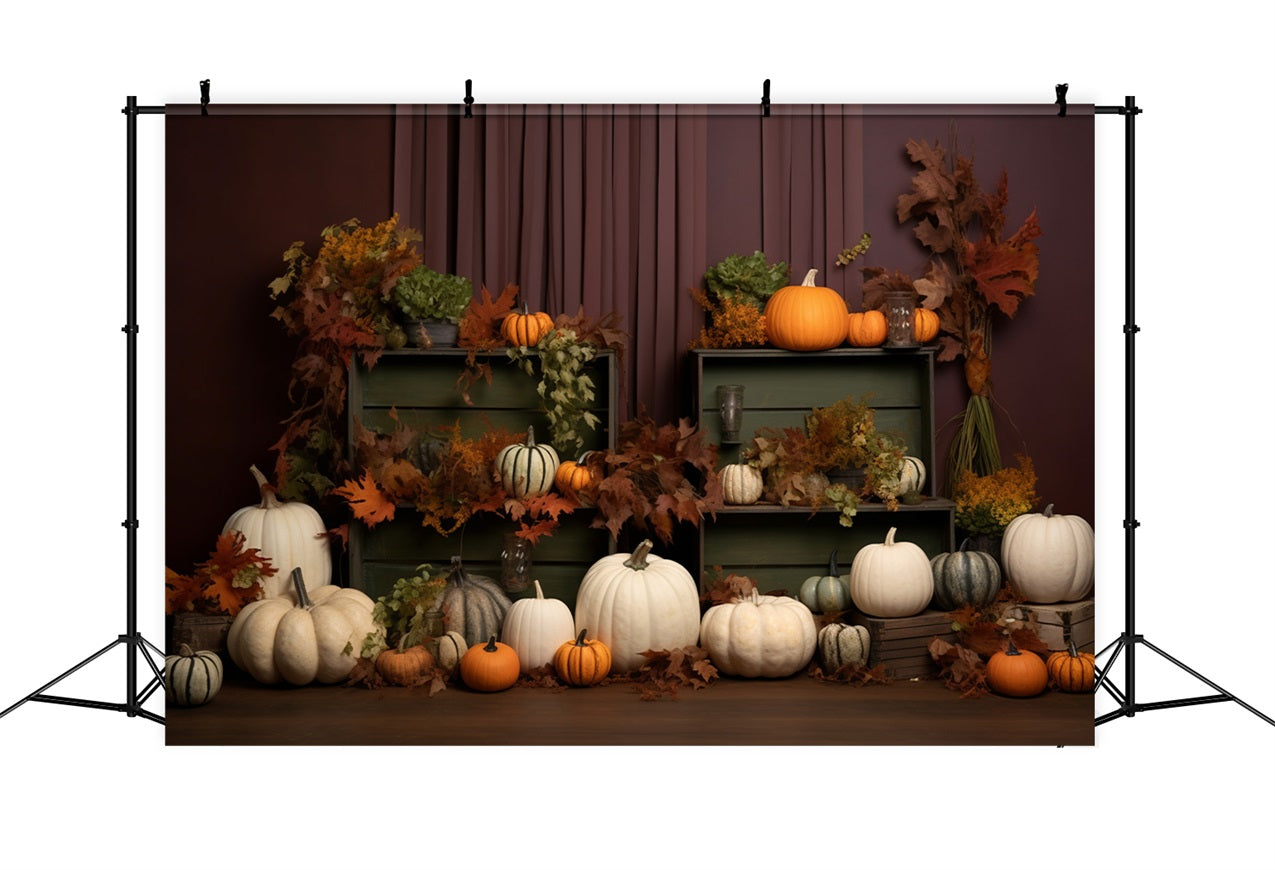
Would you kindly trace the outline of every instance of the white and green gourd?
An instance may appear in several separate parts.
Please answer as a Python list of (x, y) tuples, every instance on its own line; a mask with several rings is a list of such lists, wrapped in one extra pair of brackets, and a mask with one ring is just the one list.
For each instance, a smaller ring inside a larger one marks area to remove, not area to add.
[(436, 645), (435, 659), (438, 666), (449, 673), (459, 665), (459, 661), (469, 649), (469, 645), (463, 635), (455, 631), (448, 631), (443, 635), (437, 638)]
[(900, 478), (899, 494), (910, 492), (922, 493), (927, 479), (925, 466), (920, 458), (913, 456), (903, 456)]
[(493, 635), (500, 639), (505, 617), (511, 606), (511, 601), (496, 581), (489, 577), (468, 572), (464, 567), (459, 556), (453, 556), (445, 587), (440, 600), (444, 627), (449, 631), (455, 631), (465, 638), (467, 649), (475, 644), (484, 643)]
[(176, 654), (166, 656), (164, 666), (164, 682), (168, 704), (181, 707), (192, 707), (206, 704), (214, 698), (221, 688), (224, 674), (221, 659), (215, 652), (203, 650), (194, 652), (188, 644), (182, 644)]
[(849, 576), (840, 574), (836, 559), (837, 551), (833, 550), (829, 558), (827, 574), (808, 577), (799, 588), (798, 599), (814, 613), (839, 613), (849, 608), (851, 604)]
[(950, 611), (969, 606), (980, 608), (987, 606), (995, 599), (1001, 587), (1001, 569), (995, 558), (988, 553), (967, 550), (968, 539), (964, 539), (958, 551), (939, 554), (930, 561), (934, 580), (934, 603), (941, 610)]
[(612, 653), (611, 672), (621, 674), (636, 670), (647, 662), (641, 653), (646, 650), (673, 649), (696, 644), (699, 638), (700, 606), (697, 585), (688, 571), (675, 561), (650, 554), (653, 542), (644, 539), (631, 554), (619, 553), (602, 557), (587, 570), (578, 590), (575, 617), (575, 633), (587, 629), (588, 635), (605, 643)]
[(851, 598), (856, 608), (866, 614), (884, 618), (908, 617), (921, 613), (932, 600), (934, 588), (933, 577), (929, 559), (921, 548), (914, 543), (895, 540), (897, 529), (891, 526), (883, 543), (866, 545), (856, 555), (851, 566), (850, 581)]
[(563, 601), (544, 597), (539, 580), (534, 580), (535, 597), (522, 598), (513, 602), (504, 619), (501, 639), (518, 653), (521, 674), (525, 674), (537, 668), (552, 664), (557, 649), (577, 635), (571, 611)]
[(534, 427), (528, 426), (526, 442), (507, 446), (500, 451), (496, 460), (496, 471), (506, 492), (517, 498), (546, 494), (552, 488), (559, 465), (559, 458), (552, 445), (535, 443)]
[(832, 623), (820, 630), (817, 640), (817, 646), (820, 666), (826, 674), (830, 674), (849, 664), (863, 666), (867, 664), (870, 651), (870, 637), (868, 629), (864, 626), (839, 623)]
[(785, 596), (761, 596), (754, 587), (747, 596), (736, 597), (730, 602), (713, 606), (704, 614), (700, 627), (700, 641), (715, 666), (723, 673), (735, 676), (776, 678), (789, 676), (805, 667), (815, 652), (817, 634), (812, 612), (799, 601)]
[(261, 499), (260, 503), (242, 508), (234, 512), (223, 526), (222, 534), (233, 530), (241, 533), (245, 538), (244, 549), (258, 549), (278, 571), (275, 575), (261, 578), (264, 598), (287, 596), (293, 591), (290, 576), (294, 568), (301, 568), (308, 591), (331, 584), (332, 574), (332, 561), (326, 527), (319, 514), (310, 506), (298, 501), (284, 502), (279, 500), (263, 474), (254, 464), (249, 470), (257, 483)]

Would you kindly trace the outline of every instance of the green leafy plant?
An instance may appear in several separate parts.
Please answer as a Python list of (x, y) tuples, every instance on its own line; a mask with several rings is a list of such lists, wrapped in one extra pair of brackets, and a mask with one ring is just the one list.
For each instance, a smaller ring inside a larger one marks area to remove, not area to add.
[(405, 316), (411, 319), (443, 322), (458, 324), (473, 298), (473, 286), (469, 279), (460, 276), (440, 273), (421, 265), (399, 278), (394, 288), (394, 301)]
[(839, 524), (845, 527), (852, 527), (859, 503), (859, 499), (855, 492), (851, 490), (843, 484), (838, 483), (828, 486), (823, 493), (824, 500), (838, 509), (839, 513)]
[(543, 401), (552, 444), (562, 457), (577, 454), (584, 446), (587, 431), (595, 430), (601, 421), (589, 408), (596, 402), (596, 385), (584, 369), (597, 356), (597, 347), (590, 343), (580, 341), (574, 328), (555, 327), (535, 347), (510, 347), (506, 353), (529, 375), (540, 378), (537, 391)]
[(783, 261), (768, 265), (763, 251), (756, 251), (751, 255), (730, 255), (707, 270), (704, 277), (707, 290), (721, 300), (744, 301), (762, 310), (771, 296), (789, 283), (789, 265)]
[(402, 650), (420, 644), (431, 634), (430, 616), (437, 611), (440, 597), (445, 585), (445, 575), (433, 576), (433, 567), (428, 564), (420, 564), (414, 575), (396, 580), (390, 593), (379, 597), (375, 602), (372, 615), (377, 628), (365, 636), (361, 650), (361, 657), (373, 660), (383, 650), (392, 647)]
[(874, 409), (869, 406), (866, 399), (849, 396), (829, 406), (814, 408), (807, 418), (808, 449), (812, 455), (815, 470), (824, 471), (862, 467), (865, 473), (865, 485), (858, 494), (862, 496), (873, 495), (880, 499), (891, 509), (895, 508), (900, 494), (904, 446), (898, 438), (876, 429)]
[(842, 249), (836, 258), (835, 262), (837, 266), (847, 266), (866, 253), (871, 244), (872, 238), (870, 233), (864, 232), (857, 243), (853, 246)]

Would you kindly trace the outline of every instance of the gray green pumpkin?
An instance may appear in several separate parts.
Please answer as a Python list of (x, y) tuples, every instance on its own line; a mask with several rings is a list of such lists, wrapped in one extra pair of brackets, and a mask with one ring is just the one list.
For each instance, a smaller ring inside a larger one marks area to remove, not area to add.
[(510, 600), (496, 581), (489, 577), (468, 572), (463, 566), (460, 557), (453, 556), (447, 582), (441, 598), (441, 607), (444, 625), (448, 632), (458, 632), (469, 646), (482, 643), (492, 636), (499, 637), (505, 616), (511, 605)]
[(187, 644), (181, 644), (177, 654), (165, 657), (164, 679), (167, 701), (175, 706), (186, 707), (200, 706), (212, 700), (221, 688), (223, 677), (223, 667), (220, 657), (214, 652), (203, 650), (194, 652)]
[(979, 609), (993, 602), (1001, 587), (1001, 571), (996, 559), (986, 552), (967, 550), (968, 539), (965, 539), (957, 552), (942, 553), (930, 560), (934, 579), (934, 601), (938, 609), (946, 611), (956, 610), (968, 605)]
[(827, 673), (831, 673), (848, 664), (866, 665), (870, 649), (869, 632), (864, 626), (833, 623), (820, 630), (817, 640), (817, 652), (821, 668)]
[(803, 581), (798, 594), (798, 599), (814, 613), (838, 613), (848, 609), (851, 603), (848, 575), (840, 575), (836, 560), (837, 551), (833, 550), (830, 556), (827, 573), (821, 576), (812, 576)]
[(506, 492), (518, 498), (545, 494), (552, 488), (559, 465), (559, 458), (552, 445), (536, 444), (533, 427), (529, 426), (525, 443), (510, 445), (502, 449), (496, 458), (496, 471)]

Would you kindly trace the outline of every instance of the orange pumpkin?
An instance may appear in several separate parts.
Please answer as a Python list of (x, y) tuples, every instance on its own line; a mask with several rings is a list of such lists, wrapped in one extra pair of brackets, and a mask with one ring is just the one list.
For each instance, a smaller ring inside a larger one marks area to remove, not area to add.
[(375, 669), (380, 676), (392, 685), (405, 686), (413, 685), (434, 666), (435, 661), (433, 656), (422, 644), (404, 649), (386, 649), (379, 654), (375, 663)]
[(503, 690), (515, 685), (520, 673), (520, 665), (517, 653), (511, 646), (496, 641), (496, 636), (492, 634), (487, 644), (473, 644), (461, 659), (459, 666), (461, 677), (466, 686), (478, 691), (491, 692)]
[(598, 683), (608, 675), (612, 659), (610, 651), (606, 644), (596, 639), (586, 639), (587, 629), (582, 629), (576, 640), (563, 643), (554, 654), (554, 664), (556, 672), (563, 681), (573, 686), (590, 686)]
[(1048, 682), (1048, 672), (1044, 661), (1034, 653), (1022, 653), (1014, 645), (1011, 638), (1007, 650), (996, 652), (988, 661), (986, 672), (988, 686), (998, 694), (1014, 697), (1031, 697), (1044, 691)]
[(887, 324), (884, 314), (878, 310), (868, 310), (868, 311), (849, 313), (847, 339), (852, 346), (859, 347), (874, 347), (879, 346), (884, 342), (887, 335)]
[(592, 470), (581, 461), (574, 461), (568, 460), (560, 464), (555, 476), (555, 484), (560, 493), (578, 492), (587, 488), (595, 481)]
[(919, 307), (915, 307), (913, 329), (914, 339), (921, 343), (926, 343), (932, 340), (938, 335), (939, 327), (939, 319), (935, 311)]
[(847, 311), (844, 299), (835, 291), (827, 287), (816, 286), (814, 281), (817, 270), (811, 268), (801, 284), (781, 288), (769, 300), (764, 311), (768, 342), (778, 348), (800, 351), (815, 351), (835, 348), (845, 340)]
[(501, 325), (501, 337), (514, 346), (535, 346), (554, 326), (552, 318), (545, 312), (529, 312), (525, 301), (520, 312), (513, 312), (505, 316)]
[(1083, 693), (1092, 691), (1095, 683), (1095, 656), (1090, 653), (1078, 653), (1073, 640), (1069, 641), (1068, 650), (1055, 652), (1048, 657), (1046, 664), (1049, 676), (1058, 688), (1064, 692)]

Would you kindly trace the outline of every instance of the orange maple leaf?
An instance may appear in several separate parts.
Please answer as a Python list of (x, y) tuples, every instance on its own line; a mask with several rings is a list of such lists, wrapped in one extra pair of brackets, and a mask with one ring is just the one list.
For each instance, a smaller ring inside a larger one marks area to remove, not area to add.
[(341, 486), (333, 490), (334, 494), (347, 500), (355, 517), (371, 527), (383, 521), (392, 520), (395, 514), (395, 504), (387, 498), (373, 479), (370, 471), (365, 471), (360, 480), (348, 480)]

